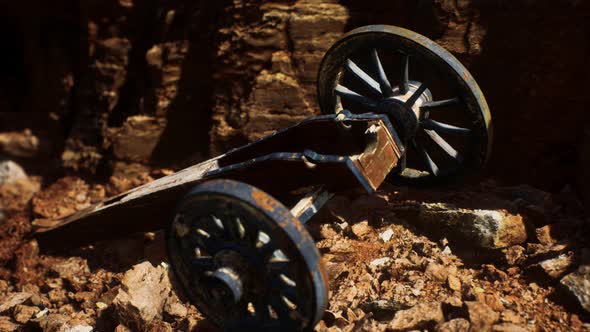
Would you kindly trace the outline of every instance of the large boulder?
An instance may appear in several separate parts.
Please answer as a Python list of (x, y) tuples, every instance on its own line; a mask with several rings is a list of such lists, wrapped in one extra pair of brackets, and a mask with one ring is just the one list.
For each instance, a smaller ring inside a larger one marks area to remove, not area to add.
[(504, 210), (490, 210), (458, 208), (450, 204), (436, 203), (415, 203), (402, 205), (395, 207), (396, 214), (428, 231), (447, 238), (455, 240), (455, 244), (475, 245), (480, 248), (493, 249), (505, 248), (526, 242), (527, 236), (525, 225), (521, 216), (512, 214)]

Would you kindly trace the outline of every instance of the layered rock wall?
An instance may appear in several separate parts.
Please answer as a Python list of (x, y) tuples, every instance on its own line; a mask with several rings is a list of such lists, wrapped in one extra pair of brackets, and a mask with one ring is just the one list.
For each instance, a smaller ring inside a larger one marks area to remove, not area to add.
[[(10, 142), (0, 145), (0, 153), (30, 162), (34, 174), (64, 167), (78, 172), (110, 175), (153, 166), (182, 167), (252, 140), (318, 112), (315, 96), (315, 78), (318, 65), (324, 52), (344, 31), (366, 24), (392, 24), (412, 29), (435, 40), (461, 59), (473, 73), (486, 95), (493, 113), (495, 128), (495, 143), (489, 174), (512, 183), (526, 182), (558, 192), (568, 183), (581, 192), (590, 192), (583, 170), (587, 168), (584, 133), (590, 129), (590, 117), (585, 110), (590, 98), (583, 88), (590, 85), (590, 69), (585, 63), (590, 47), (589, 3), (583, 1), (541, 2), (522, 1), (428, 0), (424, 1), (342, 0), (257, 1), (253, 0), (194, 1), (147, 1), (117, 0), (76, 2), (61, 0), (53, 3), (26, 1), (8, 3), (1, 15), (0, 33), (7, 48), (0, 60), (3, 77), (0, 81), (0, 131), (20, 132), (28, 128), (45, 144), (36, 151), (39, 158), (10, 154)], [(39, 160), (52, 160), (39, 168)]]

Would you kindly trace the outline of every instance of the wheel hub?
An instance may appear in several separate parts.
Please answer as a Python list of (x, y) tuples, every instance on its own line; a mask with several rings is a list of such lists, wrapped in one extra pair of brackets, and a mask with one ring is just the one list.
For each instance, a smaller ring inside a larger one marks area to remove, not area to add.
[(393, 96), (381, 100), (377, 106), (379, 113), (385, 114), (389, 117), (397, 132), (404, 141), (408, 141), (415, 136), (419, 128), (419, 121), (422, 115), (421, 112), (420, 107), (425, 103), (432, 100), (431, 92), (428, 89), (424, 90), (418, 98), (412, 105), (408, 105), (408, 101), (421, 85), (421, 82), (411, 81), (410, 80), (408, 92), (402, 95), (397, 87), (393, 89)]
[(260, 293), (260, 284), (256, 281), (262, 278), (256, 271), (255, 264), (249, 260), (247, 256), (236, 250), (229, 249), (220, 251), (214, 258), (216, 265), (220, 267), (208, 275), (220, 283), (225, 290), (224, 294), (233, 298), (234, 303), (238, 303), (246, 293)]

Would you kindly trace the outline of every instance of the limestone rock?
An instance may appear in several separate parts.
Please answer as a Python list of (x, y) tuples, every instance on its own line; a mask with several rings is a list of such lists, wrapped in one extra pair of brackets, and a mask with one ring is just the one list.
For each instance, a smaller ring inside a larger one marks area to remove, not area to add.
[(499, 318), (499, 314), (491, 309), (490, 307), (482, 303), (474, 301), (465, 301), (464, 304), (466, 310), (471, 324), (470, 331), (490, 331), (493, 325)]
[(0, 302), (0, 313), (2, 313), (16, 306), (17, 305), (21, 304), (28, 300), (30, 297), (31, 299), (32, 294), (27, 292), (19, 292), (17, 293), (13, 293), (9, 295), (2, 300)]
[(352, 232), (356, 237), (361, 238), (371, 232), (371, 227), (369, 226), (367, 221), (363, 221), (352, 225), (351, 230), (353, 231)]
[(69, 322), (68, 324), (69, 319), (65, 316), (61, 314), (50, 314), (41, 317), (37, 321), (41, 329), (45, 332), (66, 332), (70, 327)]
[(55, 272), (62, 278), (70, 278), (74, 276), (78, 277), (91, 273), (86, 260), (79, 257), (71, 257), (66, 260), (55, 264), (51, 266), (51, 270)]
[(37, 320), (41, 329), (45, 332), (91, 332), (95, 329), (85, 321), (74, 318), (61, 314), (51, 314), (41, 318)]
[(11, 321), (9, 317), (5, 316), (0, 316), (0, 331), (5, 332), (10, 332), (15, 331), (18, 329), (18, 325), (12, 322)]
[(470, 323), (466, 319), (460, 318), (456, 318), (443, 323), (437, 325), (435, 330), (437, 331), (435, 332), (468, 332), (470, 327)]
[(149, 261), (134, 265), (132, 269), (126, 272), (121, 283), (121, 288), (112, 303), (121, 320), (126, 326), (138, 328), (143, 327), (155, 319), (161, 318), (165, 303), (171, 291), (171, 287), (167, 269), (161, 266), (153, 267)]
[(446, 281), (449, 274), (449, 271), (442, 265), (434, 262), (430, 262), (427, 266), (425, 272), (425, 274), (431, 278), (432, 279), (440, 282), (444, 282)]
[(500, 323), (502, 324), (497, 324), (493, 326), (492, 331), (495, 332), (527, 332), (528, 330), (518, 325), (517, 325), (510, 323)]
[(557, 242), (553, 234), (554, 233), (555, 233), (556, 226), (550, 224), (536, 229), (535, 232), (537, 238), (540, 243), (548, 245), (549, 244), (553, 244)]
[(32, 157), (36, 155), (39, 150), (39, 138), (32, 134), (30, 130), (27, 129), (21, 132), (6, 132), (0, 133), (0, 153), (15, 157)]
[(28, 177), (22, 168), (17, 164), (11, 161), (0, 162), (0, 211), (3, 210), (9, 212), (20, 211), (27, 205), (33, 194), (40, 190), (40, 182), (38, 178)]
[(506, 261), (510, 266), (519, 265), (525, 261), (526, 259), (526, 254), (525, 256), (526, 249), (523, 247), (519, 245), (515, 245), (508, 248), (503, 251), (504, 252)]
[(13, 317), (16, 322), (23, 324), (29, 321), (34, 315), (40, 311), (39, 307), (22, 305), (19, 304), (14, 307), (13, 313)]
[(379, 238), (384, 242), (386, 243), (390, 241), (394, 234), (394, 232), (392, 229), (388, 229), (379, 234)]
[(91, 332), (93, 331), (93, 327), (92, 326), (84, 325), (76, 325), (72, 327), (65, 330), (64, 332)]
[(490, 264), (485, 264), (483, 265), (482, 266), (482, 272), (486, 278), (487, 279), (493, 281), (499, 280), (500, 281), (504, 281), (508, 279), (508, 275), (503, 271), (495, 267), (494, 265)]
[(373, 314), (373, 318), (377, 320), (390, 320), (397, 311), (401, 310), (408, 309), (408, 307), (398, 302), (394, 302), (389, 300), (380, 299), (363, 303), (360, 304), (360, 307), (364, 312)]
[(419, 225), (430, 232), (443, 236), (465, 245), (475, 245), (482, 248), (493, 249), (504, 248), (525, 242), (527, 238), (525, 225), (521, 216), (511, 214), (504, 210), (474, 210), (457, 208), (449, 204), (431, 203), (420, 203), (413, 205), (405, 205), (397, 207), (395, 211)]
[(570, 252), (565, 254), (562, 254), (554, 258), (548, 259), (543, 261), (539, 263), (540, 268), (543, 270), (546, 275), (553, 279), (559, 278), (569, 271), (573, 264), (573, 256)]
[(586, 311), (590, 312), (590, 265), (583, 265), (578, 268), (578, 270), (567, 275), (561, 279), (561, 283), (572, 295), (576, 297), (580, 304)]
[(448, 278), (448, 285), (450, 289), (455, 291), (459, 291), (461, 290), (461, 286), (462, 284), (459, 278), (455, 276), (451, 275), (449, 275)]
[(0, 161), (0, 185), (5, 184), (13, 183), (18, 180), (27, 178), (26, 174), (22, 167), (13, 161), (9, 160)]
[(374, 271), (382, 269), (389, 265), (390, 261), (391, 263), (391, 258), (389, 257), (380, 257), (382, 258), (377, 258), (369, 262), (369, 268)]
[(173, 293), (171, 293), (172, 295), (167, 299), (165, 304), (164, 307), (164, 312), (168, 315), (175, 318), (182, 318), (186, 316), (188, 312), (187, 308), (181, 303), (177, 296)]
[(395, 331), (405, 331), (415, 329), (429, 329), (435, 326), (435, 325), (444, 321), (444, 317), (440, 303), (421, 303), (409, 309), (398, 311), (388, 326), (388, 330)]

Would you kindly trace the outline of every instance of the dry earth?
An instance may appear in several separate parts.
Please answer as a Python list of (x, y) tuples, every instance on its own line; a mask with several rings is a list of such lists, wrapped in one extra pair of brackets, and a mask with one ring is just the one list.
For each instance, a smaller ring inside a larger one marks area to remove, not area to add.
[[(551, 331), (590, 330), (588, 311), (588, 260), (590, 253), (587, 236), (588, 224), (583, 218), (581, 203), (568, 191), (552, 195), (528, 186), (501, 187), (489, 181), (475, 185), (434, 189), (415, 189), (385, 184), (380, 192), (370, 197), (354, 191), (335, 196), (313, 221), (310, 229), (323, 256), (330, 281), (330, 306), (323, 319), (316, 327), (316, 331)], [(157, 330), (216, 331), (178, 292), (167, 266), (162, 233), (137, 234), (123, 239), (114, 239), (65, 253), (40, 252), (35, 240), (29, 238), (32, 219), (64, 217), (101, 199), (169, 172), (155, 171), (134, 179), (111, 178), (106, 184), (90, 184), (79, 178), (65, 177), (39, 191), (38, 180), (14, 171), (14, 178), (6, 177), (0, 193), (14, 193), (2, 202), (6, 215), (0, 226), (0, 331), (32, 330), (55, 331)], [(11, 186), (31, 187), (31, 191), (11, 191)]]

